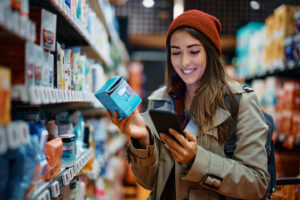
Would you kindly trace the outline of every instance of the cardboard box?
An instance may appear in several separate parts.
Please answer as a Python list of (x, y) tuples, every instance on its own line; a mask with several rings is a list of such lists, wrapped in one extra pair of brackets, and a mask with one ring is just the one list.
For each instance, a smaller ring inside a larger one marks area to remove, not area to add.
[(56, 32), (57, 16), (54, 14), (44, 9), (38, 8), (31, 8), (30, 11), (30, 19), (31, 19), (35, 22), (36, 26), (36, 34), (37, 38), (36, 43), (41, 46), (45, 49), (50, 51), (53, 52), (55, 51), (56, 39)]
[(123, 118), (128, 117), (141, 102), (142, 101), (141, 99), (133, 90), (121, 76), (117, 76), (110, 79), (106, 82), (102, 88), (95, 93), (96, 98), (111, 112), (109, 113), (114, 113), (116, 110), (118, 113), (118, 118)]

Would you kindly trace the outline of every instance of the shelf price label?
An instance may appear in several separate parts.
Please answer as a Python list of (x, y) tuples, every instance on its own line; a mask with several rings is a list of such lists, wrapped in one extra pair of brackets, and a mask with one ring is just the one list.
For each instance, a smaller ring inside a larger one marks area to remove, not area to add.
[(38, 196), (37, 200), (51, 200), (51, 198), (49, 190), (45, 190), (45, 192), (44, 190), (42, 194)]
[(63, 185), (68, 185), (70, 181), (68, 171), (65, 171), (62, 175)]
[(51, 194), (52, 198), (57, 198), (60, 194), (60, 190), (58, 181), (55, 180), (51, 185)]
[(0, 126), (0, 154), (4, 154), (7, 150), (7, 138), (5, 128)]

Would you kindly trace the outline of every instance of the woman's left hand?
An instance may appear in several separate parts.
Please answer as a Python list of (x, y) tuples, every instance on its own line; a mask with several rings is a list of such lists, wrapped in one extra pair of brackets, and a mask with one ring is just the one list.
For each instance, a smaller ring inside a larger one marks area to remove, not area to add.
[(198, 147), (197, 142), (197, 138), (193, 135), (187, 131), (184, 131), (185, 137), (184, 136), (173, 129), (169, 129), (169, 132), (175, 137), (177, 141), (176, 141), (167, 135), (165, 134), (160, 134), (162, 140), (166, 145), (172, 154), (174, 159), (178, 162), (181, 163), (192, 164), (196, 155)]

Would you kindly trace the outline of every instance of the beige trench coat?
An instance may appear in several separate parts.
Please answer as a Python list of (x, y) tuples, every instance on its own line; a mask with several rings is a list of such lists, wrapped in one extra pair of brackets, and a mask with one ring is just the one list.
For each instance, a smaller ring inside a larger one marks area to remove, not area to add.
[[(245, 90), (237, 83), (233, 82), (229, 82), (234, 93), (243, 93), (240, 102), (238, 116), (236, 149), (232, 159), (226, 158), (224, 152), (224, 145), (220, 145), (218, 142), (217, 126), (223, 122), (230, 116), (230, 112), (220, 108), (214, 118), (214, 128), (205, 132), (204, 134), (198, 134), (197, 138), (198, 142), (198, 150), (192, 166), (175, 162), (170, 152), (161, 142), (148, 113), (148, 112), (143, 113), (144, 120), (149, 129), (150, 135), (154, 139), (154, 144), (147, 147), (147, 149), (136, 149), (132, 141), (127, 150), (129, 159), (134, 173), (139, 184), (152, 191), (148, 199), (159, 200), (171, 171), (175, 163), (176, 197), (177, 200), (186, 199), (192, 200), (199, 199), (219, 200), (219, 193), (227, 197), (242, 199), (258, 199), (264, 196), (269, 182), (269, 175), (267, 171), (267, 155), (265, 149), (265, 145), (268, 128), (265, 122), (264, 118), (253, 90), (249, 88)], [(151, 109), (156, 101), (156, 105), (161, 105), (160, 109), (173, 109), (172, 101), (166, 92), (166, 88), (164, 87), (154, 92), (149, 98), (149, 103), (148, 110)]]

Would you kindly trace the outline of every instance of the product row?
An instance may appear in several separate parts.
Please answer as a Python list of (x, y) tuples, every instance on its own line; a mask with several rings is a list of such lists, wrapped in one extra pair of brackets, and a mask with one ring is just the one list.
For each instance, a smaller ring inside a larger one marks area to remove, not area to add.
[(286, 80), (274, 77), (269, 77), (264, 80), (255, 80), (252, 82), (252, 86), (257, 94), (260, 104), (266, 112), (271, 114), (274, 118), (276, 126), (274, 137), (274, 141), (277, 142), (282, 143), (282, 147), (288, 150), (292, 150), (300, 146), (300, 80)]
[(300, 65), (300, 7), (291, 5), (282, 5), (274, 10), (273, 14), (266, 18), (265, 22), (250, 22), (237, 31), (237, 46), (236, 50), (237, 58), (237, 74), (238, 76), (247, 78), (272, 72), (275, 70), (284, 70), (290, 68), (296, 67)]
[(20, 2), (16, 5), (17, 1), (13, 1), (16, 3), (11, 3), (11, 5), (9, 0), (3, 0), (5, 1), (1, 1), (0, 8), (0, 27), (4, 28), (9, 31), (15, 34), (19, 37), (25, 40), (27, 40), (33, 42), (36, 40), (36, 27), (35, 23), (31, 20), (29, 18), (29, 5), (28, 1), (24, 0), (25, 1)]
[(85, 120), (79, 111), (73, 112), (63, 112), (53, 115), (49, 114), (45, 114), (44, 118), (48, 120), (39, 120), (40, 113), (34, 113), (31, 111), (18, 111), (15, 118), (22, 119), (26, 119), (31, 118), (31, 120), (23, 120), (13, 121), (6, 126), (0, 126), (0, 146), (1, 182), (0, 195), (6, 199), (25, 199), (23, 198), (35, 199), (38, 197), (42, 199), (50, 195), (52, 198), (56, 197), (61, 193), (52, 191), (58, 186), (59, 190), (64, 186), (69, 185), (70, 181), (76, 176), (80, 174), (87, 174), (89, 179), (94, 180), (99, 177), (102, 168), (106, 163), (118, 150), (122, 149), (126, 141), (124, 137), (120, 137), (117, 128), (110, 124), (106, 118)]

